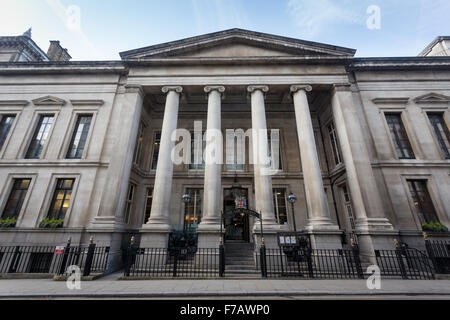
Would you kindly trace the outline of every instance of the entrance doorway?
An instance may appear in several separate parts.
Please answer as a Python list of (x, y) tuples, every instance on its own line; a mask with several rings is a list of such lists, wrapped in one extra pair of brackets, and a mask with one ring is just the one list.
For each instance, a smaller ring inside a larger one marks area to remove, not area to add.
[[(236, 241), (249, 242), (249, 219), (248, 214), (237, 214), (232, 217), (231, 216), (225, 217), (223, 222), (225, 231), (225, 241), (230, 240)], [(224, 199), (223, 212), (226, 213), (230, 211), (236, 207), (236, 204), (232, 189), (224, 189)], [(244, 202), (246, 208), (248, 208), (248, 189), (241, 189), (241, 200), (243, 204)]]

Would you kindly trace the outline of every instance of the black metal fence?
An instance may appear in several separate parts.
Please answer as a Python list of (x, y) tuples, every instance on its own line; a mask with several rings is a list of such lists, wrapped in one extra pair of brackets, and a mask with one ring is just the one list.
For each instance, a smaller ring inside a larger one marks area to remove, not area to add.
[(262, 249), (255, 259), (257, 263), (257, 269), (260, 270), (263, 277), (287, 277), (316, 278), (320, 279), (327, 278), (331, 279), (354, 278), (362, 278), (364, 277), (359, 258), (359, 253), (357, 249), (314, 249), (305, 248), (288, 251), (281, 249), (265, 249), (265, 255), (266, 259), (263, 258), (264, 254)]
[(435, 271), (431, 260), (426, 253), (416, 249), (402, 247), (398, 247), (394, 250), (375, 250), (376, 261), (378, 266), (380, 269), (381, 276), (386, 277), (391, 277), (395, 278), (400, 277), (403, 279), (433, 279), (433, 275)]
[(94, 243), (88, 246), (72, 246), (68, 245), (64, 247), (64, 250), (57, 251), (55, 246), (4, 246), (0, 247), (0, 273), (33, 273), (56, 274), (64, 274), (68, 266), (75, 265), (80, 268), (85, 276), (95, 273), (103, 273), (106, 268), (109, 252), (109, 247), (96, 247)]
[(450, 241), (439, 241), (425, 240), (425, 244), (428, 255), (435, 269), (435, 272), (439, 274), (450, 274)]
[(125, 268), (124, 277), (151, 278), (170, 278), (174, 277), (191, 278), (199, 278), (218, 277), (222, 272), (220, 266), (223, 264), (221, 258), (222, 254), (219, 248), (200, 248), (193, 252), (183, 249), (178, 249), (170, 250), (163, 248), (134, 248), (132, 247), (127, 249), (125, 256)]

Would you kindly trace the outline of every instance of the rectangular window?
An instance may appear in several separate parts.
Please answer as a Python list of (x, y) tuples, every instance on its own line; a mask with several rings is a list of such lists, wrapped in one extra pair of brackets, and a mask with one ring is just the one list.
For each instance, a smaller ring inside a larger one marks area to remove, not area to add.
[(15, 117), (15, 115), (0, 115), (0, 150), (1, 150), (6, 139), (8, 135), (14, 121)]
[(75, 179), (59, 178), (61, 179), (57, 179), (55, 190), (47, 217), (50, 219), (54, 218), (55, 220), (60, 219), (64, 219), (70, 204), (71, 197), (74, 183)]
[(134, 164), (138, 165), (140, 161), (142, 148), (142, 145), (144, 137), (145, 126), (142, 122), (140, 125), (138, 134), (135, 148), (134, 153), (133, 160)]
[[(203, 138), (204, 134), (204, 132), (196, 138), (200, 140), (200, 142), (197, 142), (199, 144), (196, 148), (196, 143), (194, 132), (191, 132), (191, 160), (189, 165), (189, 169), (194, 170), (201, 170), (205, 168), (205, 164), (204, 157), (203, 157), (206, 146), (206, 142)], [(201, 145), (201, 150), (200, 148)]]
[(346, 185), (345, 184), (342, 188), (344, 200), (344, 205), (347, 216), (349, 220), (352, 231), (356, 230), (355, 219), (352, 207), (350, 194)]
[(79, 115), (77, 120), (73, 134), (71, 140), (67, 156), (68, 159), (81, 159), (83, 154), (92, 119), (92, 115)]
[(153, 193), (153, 188), (149, 187), (148, 189), (147, 187), (147, 193), (145, 210), (144, 223), (144, 224), (148, 222), (149, 219), (151, 214), (151, 210)]
[(54, 115), (40, 115), (39, 120), (34, 133), (26, 155), (26, 159), (38, 159), (40, 156), (44, 147), (46, 141), (47, 141), (49, 133), (53, 123)]
[(126, 201), (125, 211), (124, 220), (125, 223), (129, 223), (129, 221), (132, 209), (134, 197), (134, 192), (135, 188), (133, 184), (130, 183), (129, 186)]
[(399, 159), (415, 159), (415, 157), (406, 131), (402, 121), (400, 113), (386, 113), (385, 115), (390, 131)]
[(419, 217), (421, 223), (428, 222), (439, 222), (434, 206), (427, 187), (426, 180), (408, 180), (409, 189), (412, 197), (414, 206), (417, 210)]
[(11, 218), (17, 218), (19, 216), (23, 203), (31, 181), (28, 177), (27, 179), (14, 179), (13, 186), (2, 214), (2, 219)]
[(268, 135), (268, 155), (271, 163), (270, 166), (273, 170), (282, 170), (281, 154), (280, 133), (278, 129), (271, 129), (267, 131)]
[(273, 191), (274, 205), (275, 213), (277, 221), (278, 224), (283, 225), (288, 223), (287, 214), (287, 210), (286, 203), (287, 205), (286, 197), (286, 193), (285, 189), (279, 188), (274, 188)]
[(233, 170), (238, 170), (243, 171), (245, 162), (245, 139), (246, 135), (242, 129), (237, 129), (235, 130), (231, 129), (227, 129), (226, 132), (225, 155), (226, 157), (226, 169), (230, 171)]
[(428, 113), (429, 119), (434, 131), (434, 133), (437, 139), (441, 149), (444, 153), (445, 159), (450, 159), (450, 135), (449, 130), (445, 122), (443, 113)]
[(161, 140), (161, 132), (155, 132), (153, 147), (152, 164), (152, 170), (156, 170), (157, 166), (158, 157), (159, 153), (160, 144)]
[(341, 162), (342, 164), (340, 148), (335, 128), (333, 122), (331, 122), (328, 126), (328, 130), (331, 146), (332, 151), (334, 159), (335, 165), (339, 165)]
[(196, 227), (201, 222), (203, 205), (203, 189), (199, 188), (187, 188), (186, 192), (190, 194), (191, 198), (190, 202), (185, 205), (185, 223), (187, 227)]

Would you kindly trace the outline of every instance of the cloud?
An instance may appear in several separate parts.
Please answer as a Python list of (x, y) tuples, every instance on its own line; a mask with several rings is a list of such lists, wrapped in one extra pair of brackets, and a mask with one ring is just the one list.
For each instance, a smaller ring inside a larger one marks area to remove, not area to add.
[(350, 8), (348, 1), (340, 2), (340, 5), (336, 5), (336, 1), (326, 0), (289, 0), (287, 6), (288, 13), (294, 20), (294, 22), (302, 36), (306, 36), (312, 38), (323, 32), (327, 28), (329, 28), (336, 24), (364, 24), (365, 22), (364, 15)]

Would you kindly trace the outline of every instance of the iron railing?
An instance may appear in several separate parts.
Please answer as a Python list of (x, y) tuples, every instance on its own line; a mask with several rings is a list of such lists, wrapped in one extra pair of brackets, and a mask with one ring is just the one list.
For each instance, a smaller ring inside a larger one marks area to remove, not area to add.
[(0, 273), (34, 273), (57, 274), (64, 274), (68, 266), (75, 265), (82, 269), (82, 274), (86, 276), (92, 273), (102, 273), (105, 271), (109, 253), (109, 247), (97, 247), (93, 244), (86, 246), (70, 246), (69, 244), (65, 246), (63, 251), (59, 252), (55, 252), (56, 246), (4, 246), (0, 247)]
[(220, 270), (220, 266), (223, 261), (220, 257), (224, 254), (219, 248), (200, 248), (193, 252), (186, 249), (180, 249), (170, 250), (163, 248), (138, 248), (132, 247), (127, 249), (125, 256), (125, 266), (124, 277), (151, 278), (170, 278), (174, 277), (191, 278), (198, 278), (219, 277), (220, 273), (225, 272)]
[(263, 256), (263, 252), (257, 254), (255, 261), (257, 262), (256, 268), (261, 271), (262, 275), (266, 274), (266, 277), (287, 277), (316, 278), (320, 279), (325, 278), (333, 279), (350, 278), (363, 278), (363, 274), (359, 258), (359, 254), (357, 250), (351, 249), (313, 249), (306, 248), (302, 249), (295, 249), (287, 253), (281, 249), (265, 249), (265, 255), (266, 259), (261, 259)]
[(403, 279), (433, 279), (434, 269), (432, 262), (425, 252), (415, 249), (402, 247), (398, 247), (394, 250), (375, 250), (375, 253), (377, 264), (380, 269), (381, 276), (396, 278), (400, 277)]
[(450, 241), (429, 240), (425, 240), (425, 244), (428, 255), (433, 264), (436, 273), (441, 274), (450, 274)]

